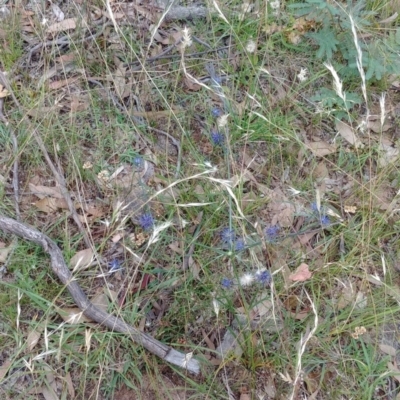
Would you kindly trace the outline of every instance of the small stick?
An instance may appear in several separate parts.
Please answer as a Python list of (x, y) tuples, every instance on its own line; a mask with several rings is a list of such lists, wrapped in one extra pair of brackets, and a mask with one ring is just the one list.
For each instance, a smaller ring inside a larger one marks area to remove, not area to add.
[[(106, 26), (112, 25), (110, 23), (106, 23), (101, 26), (99, 31), (93, 34), (91, 33), (87, 36), (81, 39), (74, 40), (70, 35), (66, 35), (56, 40), (50, 40), (43, 42), (39, 43), (30, 49), (28, 56), (28, 63), (30, 63), (32, 56), (43, 48), (45, 47), (59, 45), (70, 45), (72, 40), (76, 44), (84, 42), (88, 40), (93, 40), (102, 34)], [(94, 25), (99, 25), (98, 23)]]
[[(131, 68), (131, 71), (134, 72), (138, 71), (142, 69), (144, 64), (150, 62), (163, 59), (168, 59), (181, 58), (181, 54), (167, 54), (159, 53), (161, 54), (146, 59), (142, 62), (140, 66)], [(232, 46), (226, 45), (228, 46), (223, 46), (215, 49), (211, 49), (199, 52), (185, 54), (185, 58), (192, 57), (196, 57), (210, 53), (216, 53), (223, 50), (228, 49)], [(127, 63), (127, 65), (133, 65), (138, 63), (138, 61), (133, 61), (135, 62)]]
[(46, 235), (27, 225), (10, 218), (0, 215), (0, 230), (10, 234), (14, 234), (24, 239), (42, 246), (43, 250), (49, 254), (51, 259), (51, 266), (53, 271), (68, 290), (76, 304), (88, 318), (112, 330), (131, 335), (132, 340), (141, 345), (154, 354), (164, 360), (170, 363), (184, 368), (191, 373), (198, 374), (200, 371), (200, 365), (198, 360), (191, 358), (159, 341), (134, 327), (126, 323), (120, 318), (118, 318), (100, 309), (91, 303), (71, 273), (65, 262), (61, 251), (57, 245)]

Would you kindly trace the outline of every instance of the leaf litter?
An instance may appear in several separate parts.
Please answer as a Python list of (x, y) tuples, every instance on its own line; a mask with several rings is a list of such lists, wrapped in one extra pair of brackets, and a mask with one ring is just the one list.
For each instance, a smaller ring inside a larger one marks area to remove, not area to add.
[[(310, 260), (314, 257), (321, 257), (315, 251), (327, 230), (320, 229), (316, 232), (307, 232), (307, 224), (319, 218), (307, 215), (308, 202), (312, 200), (303, 193), (297, 198), (289, 195), (288, 188), (283, 179), (265, 180), (268, 172), (247, 153), (246, 170), (235, 176), (237, 191), (242, 184), (244, 188), (241, 206), (251, 208), (252, 204), (262, 202), (261, 223), (265, 226), (279, 226), (283, 231), (276, 243), (268, 244), (268, 259), (264, 259), (262, 250), (257, 253), (258, 262), (269, 263), (272, 271), (280, 271), (285, 281), (285, 291), (293, 294), (291, 287), (312, 281), (319, 273)], [(98, 187), (104, 196), (116, 199), (106, 211), (97, 208), (94, 198), (89, 200), (93, 206), (91, 214), (86, 203), (76, 202), (76, 209), (95, 217), (90, 223), (113, 212), (117, 214), (121, 204), (127, 205), (140, 199), (138, 208), (145, 207), (154, 190), (152, 181), (161, 170), (156, 164), (148, 162), (149, 178), (145, 179), (129, 165), (120, 163), (109, 166), (110, 180), (97, 180)], [(69, 94), (62, 98), (61, 107), (48, 104), (38, 107), (30, 112), (30, 116), (40, 118), (51, 112), (58, 114), (68, 111), (72, 118), (88, 108), (89, 100), (85, 97), (81, 79), (76, 76), (60, 79), (66, 70), (61, 66), (43, 76), (40, 86), (49, 80), (48, 87), (56, 92), (65, 88), (68, 92), (73, 86), (78, 89), (74, 95)], [(343, 178), (331, 170), (331, 164), (325, 161), (326, 157), (335, 156), (339, 150), (339, 143), (315, 135), (305, 142), (306, 153), (318, 158), (317, 163), (310, 166), (313, 178), (323, 186), (321, 193), (329, 198), (329, 190), (342, 194)], [(136, 84), (130, 77), (130, 71), (125, 63), (115, 61), (114, 68), (104, 83), (107, 98), (109, 92), (114, 93), (127, 104), (134, 99), (131, 92)], [(39, 210), (54, 217), (61, 216), (62, 211), (67, 209), (62, 195), (57, 188), (38, 185), (29, 185), (31, 192), (40, 200), (33, 203)], [(131, 3), (121, 5), (121, 13), (116, 7), (113, 17), (122, 21), (128, 15), (135, 20), (140, 13), (149, 31), (156, 20), (156, 14), (148, 6)], [(46, 28), (49, 37), (55, 34), (74, 33), (80, 23), (65, 10), (56, 10), (52, 5), (52, 11), (57, 21)], [(367, 304), (365, 294), (356, 287), (350, 289), (347, 285), (335, 293), (331, 293), (332, 297), (339, 294), (338, 309), (356, 306), (362, 308)], [(153, 55), (159, 55), (167, 45), (175, 45), (180, 39), (178, 31), (163, 27), (155, 32), (153, 39), (159, 43), (151, 49)], [(337, 134), (352, 148), (363, 150), (366, 140), (346, 123), (339, 121), (336, 126)], [(393, 165), (398, 157), (397, 145), (388, 137), (383, 136), (378, 161), (380, 167)], [(265, 323), (273, 313), (272, 308), (281, 304), (275, 304), (269, 299), (262, 301), (250, 311), (251, 322), (258, 318)], [(71, 268), (81, 271), (92, 262), (93, 252), (90, 248), (78, 251), (71, 260)], [(389, 187), (382, 186), (379, 196), (382, 200), (380, 210), (387, 210), (393, 197)], [(276, 84), (274, 91), (268, 93), (275, 103), (283, 100), (289, 95), (283, 85)], [(123, 242), (128, 238), (138, 237), (127, 228), (114, 236), (114, 245)], [(105, 35), (105, 40), (118, 51), (124, 49), (117, 36)], [(368, 127), (374, 133), (386, 132), (389, 128), (387, 124), (382, 127), (375, 121), (370, 121)], [(186, 78), (183, 82), (190, 92), (201, 92), (201, 86)], [(351, 201), (345, 213), (355, 216), (361, 204)], [(98, 18), (102, 17), (111, 18), (108, 11), (94, 8), (90, 11)], [(191, 263), (197, 280), (201, 280), (201, 269), (192, 256)], [(83, 322), (76, 317), (80, 310), (72, 310), (66, 320), (73, 322)], [(308, 314), (307, 308), (291, 314), (292, 318), (306, 318)], [(35, 27), (26, 19), (22, 22), (26, 33), (33, 32)], [(302, 256), (312, 267), (312, 274), (307, 263), (295, 264), (291, 261)], [(305, 33), (298, 28), (301, 32), (288, 36), (292, 44)], [(237, 309), (238, 319), (248, 320), (248, 312)], [(143, 89), (143, 101), (151, 99), (154, 93)], [(181, 254), (184, 248), (168, 246), (170, 251)], [(307, 157), (300, 156), (302, 165), (312, 164)], [(300, 303), (295, 295), (292, 306), (297, 307)], [(136, 209), (132, 208), (127, 211), (134, 216)], [(234, 334), (228, 347), (238, 338)], [(211, 342), (209, 348), (215, 347), (219, 343)], [(300, 165), (300, 173), (307, 170)], [(351, 197), (346, 194), (342, 198), (346, 200)], [(202, 186), (197, 192), (204, 194)], [(289, 171), (289, 181), (294, 171)], [(298, 20), (299, 27), (305, 22)], [(283, 319), (278, 326), (284, 326)], [(73, 68), (67, 73), (75, 73)], [(240, 393), (244, 398), (248, 393)], [(119, 173), (119, 166), (124, 168)], [(82, 215), (82, 220), (88, 220)]]

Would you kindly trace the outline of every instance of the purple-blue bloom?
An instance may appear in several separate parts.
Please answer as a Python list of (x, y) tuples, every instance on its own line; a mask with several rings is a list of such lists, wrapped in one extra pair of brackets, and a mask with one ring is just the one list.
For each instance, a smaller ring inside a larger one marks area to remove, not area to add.
[(121, 269), (121, 264), (119, 260), (117, 259), (113, 259), (109, 264), (109, 272), (112, 273), (113, 273)]
[(233, 281), (227, 278), (223, 278), (221, 281), (221, 286), (225, 289), (231, 289), (233, 286)]
[(143, 230), (148, 230), (152, 228), (154, 224), (154, 219), (151, 213), (150, 212), (142, 214), (139, 218), (139, 223)]
[(236, 237), (235, 232), (233, 229), (228, 228), (224, 228), (221, 232), (220, 235), (221, 239), (224, 244), (232, 245), (232, 244), (235, 240)]
[(321, 225), (326, 226), (330, 224), (330, 220), (329, 216), (325, 215), (323, 215), (322, 217), (321, 215), (320, 222), (321, 220)]
[(237, 238), (235, 241), (235, 250), (237, 251), (241, 251), (245, 249), (245, 243), (243, 239), (241, 238)]
[(314, 203), (311, 203), (311, 210), (314, 212), (319, 212), (318, 207), (316, 202), (312, 202)]
[(221, 240), (226, 247), (232, 248), (236, 251), (241, 251), (245, 249), (245, 243), (244, 239), (241, 238), (236, 235), (234, 230), (229, 228), (224, 228), (220, 233)]
[(215, 130), (212, 130), (210, 135), (211, 137), (211, 141), (212, 141), (214, 145), (219, 146), (217, 145), (222, 145), (224, 141), (224, 135), (219, 132)]
[(267, 241), (271, 242), (275, 240), (277, 237), (280, 231), (280, 227), (277, 225), (272, 225), (274, 226), (267, 227), (265, 230), (265, 234)]
[(223, 114), (221, 109), (217, 107), (213, 107), (215, 108), (212, 108), (211, 112), (213, 116), (214, 117), (216, 118), (221, 116)]
[(258, 282), (265, 286), (270, 284), (272, 279), (272, 277), (269, 271), (265, 270), (261, 270), (263, 271), (258, 271), (255, 276)]
[(144, 161), (142, 157), (138, 156), (137, 156), (132, 159), (132, 164), (138, 168), (144, 167), (143, 166)]

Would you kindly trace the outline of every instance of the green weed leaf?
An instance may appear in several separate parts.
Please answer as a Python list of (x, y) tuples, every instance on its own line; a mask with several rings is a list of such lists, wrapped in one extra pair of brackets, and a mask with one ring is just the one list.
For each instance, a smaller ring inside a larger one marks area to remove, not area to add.
[(328, 27), (326, 27), (321, 30), (317, 32), (307, 34), (311, 38), (318, 44), (319, 48), (317, 52), (317, 58), (324, 58), (331, 59), (334, 52), (336, 52), (339, 42), (336, 38), (336, 34)]

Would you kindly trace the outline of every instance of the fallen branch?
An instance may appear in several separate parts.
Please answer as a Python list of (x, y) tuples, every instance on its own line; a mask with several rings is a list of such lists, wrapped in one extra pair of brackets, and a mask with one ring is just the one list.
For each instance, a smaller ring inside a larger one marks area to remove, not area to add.
[(29, 226), (7, 217), (0, 215), (0, 230), (10, 234), (14, 234), (24, 239), (39, 245), (51, 256), (51, 267), (62, 283), (65, 284), (68, 290), (76, 304), (82, 311), (84, 315), (103, 326), (107, 327), (114, 331), (129, 334), (134, 341), (162, 359), (172, 364), (185, 368), (190, 372), (196, 374), (200, 373), (200, 366), (198, 361), (164, 344), (124, 322), (122, 319), (113, 316), (93, 305), (74, 278), (71, 273), (66, 264), (60, 249), (48, 236)]

